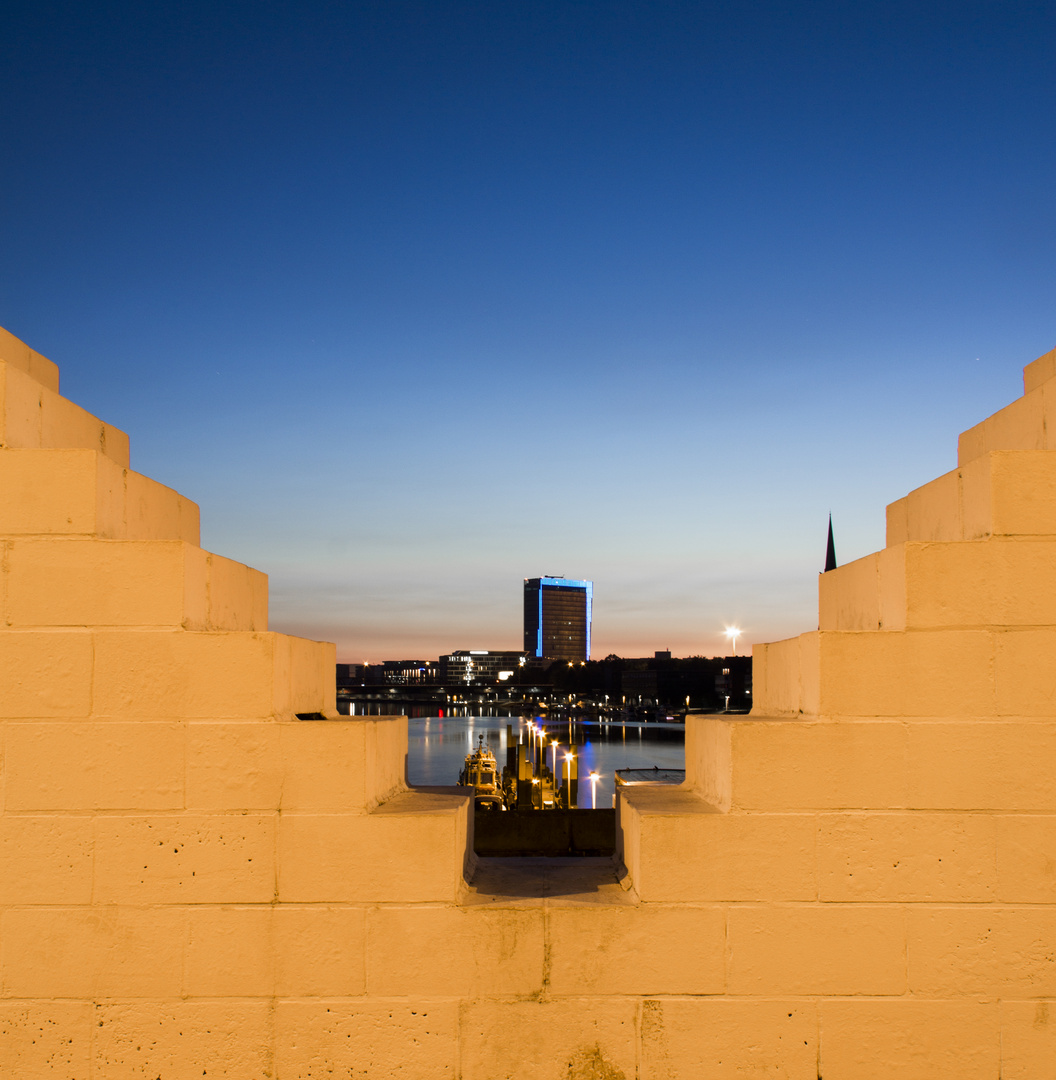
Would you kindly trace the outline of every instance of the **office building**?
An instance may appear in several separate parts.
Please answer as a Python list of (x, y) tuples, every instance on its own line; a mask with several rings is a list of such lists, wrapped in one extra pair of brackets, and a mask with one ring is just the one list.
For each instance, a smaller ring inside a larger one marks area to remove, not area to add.
[(524, 581), (524, 649), (534, 659), (552, 660), (584, 661), (590, 658), (591, 615), (593, 582), (554, 577), (541, 577)]
[(524, 665), (526, 659), (523, 653), (508, 651), (459, 650), (439, 658), (439, 669), (441, 681), (446, 685), (506, 682)]

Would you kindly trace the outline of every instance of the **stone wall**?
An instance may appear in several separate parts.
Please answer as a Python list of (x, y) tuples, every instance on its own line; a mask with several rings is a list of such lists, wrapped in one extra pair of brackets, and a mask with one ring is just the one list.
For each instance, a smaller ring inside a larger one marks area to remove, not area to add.
[(455, 790), (406, 788), (404, 720), (336, 717), (332, 646), (267, 632), (267, 582), (260, 573), (200, 549), (195, 505), (129, 469), (127, 437), (60, 397), (56, 366), (0, 331), (0, 1076), (22, 1078), (372, 1078), (724, 1080), (728, 1078), (1042, 1080), (1056, 1070), (1056, 827), (1056, 479), (1055, 352), (1027, 367), (1025, 397), (962, 437), (959, 468), (889, 507), (886, 550), (821, 576), (819, 631), (755, 650), (756, 709), (749, 718), (689, 720), (685, 787), (626, 789), (618, 806), (619, 873), (608, 860), (473, 860), (469, 801)]

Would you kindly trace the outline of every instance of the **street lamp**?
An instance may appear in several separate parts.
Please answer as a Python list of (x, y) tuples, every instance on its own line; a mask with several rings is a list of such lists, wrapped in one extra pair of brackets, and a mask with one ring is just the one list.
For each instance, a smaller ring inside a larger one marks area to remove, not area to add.
[(736, 646), (737, 638), (743, 633), (740, 629), (734, 626), (727, 626), (725, 629), (725, 636), (732, 642), (732, 655), (736, 656)]
[(556, 738), (552, 742), (553, 752), (553, 769), (552, 767), (555, 787), (559, 784), (559, 778), (556, 769), (557, 752), (559, 744)]

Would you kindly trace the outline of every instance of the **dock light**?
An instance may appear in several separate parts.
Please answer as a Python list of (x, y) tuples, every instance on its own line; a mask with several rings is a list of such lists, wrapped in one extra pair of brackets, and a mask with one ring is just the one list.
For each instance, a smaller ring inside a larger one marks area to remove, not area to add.
[(742, 633), (741, 629), (734, 626), (727, 626), (724, 632), (726, 637), (731, 641), (732, 647), (732, 655), (736, 656), (736, 645), (737, 639)]
[(588, 775), (591, 783), (591, 808), (596, 810), (596, 788), (599, 777), (599, 773), (593, 771)]
[(558, 775), (556, 771), (556, 761), (559, 744), (556, 738), (555, 738), (552, 744), (553, 750), (553, 769), (552, 767), (555, 783), (556, 784), (558, 780)]

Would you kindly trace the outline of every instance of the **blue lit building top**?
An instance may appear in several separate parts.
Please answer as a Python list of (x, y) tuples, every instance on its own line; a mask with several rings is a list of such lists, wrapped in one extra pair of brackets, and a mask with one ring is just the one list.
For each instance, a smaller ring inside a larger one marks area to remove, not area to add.
[(561, 659), (571, 661), (584, 661), (590, 658), (590, 645), (593, 585), (591, 581), (548, 576), (526, 580), (524, 584), (524, 649), (536, 659)]

